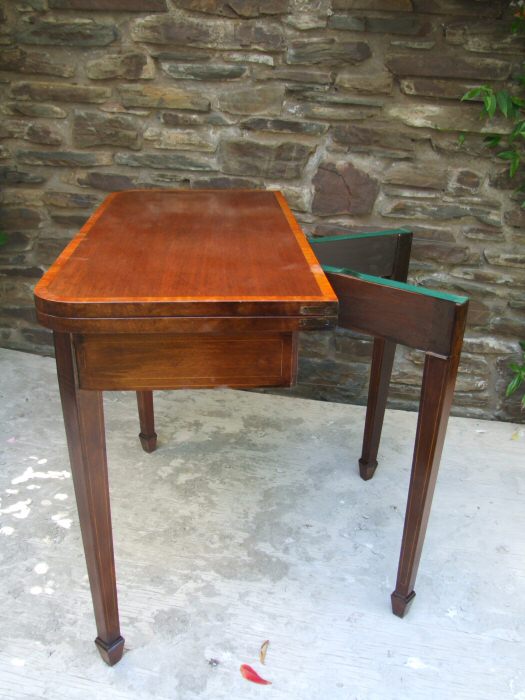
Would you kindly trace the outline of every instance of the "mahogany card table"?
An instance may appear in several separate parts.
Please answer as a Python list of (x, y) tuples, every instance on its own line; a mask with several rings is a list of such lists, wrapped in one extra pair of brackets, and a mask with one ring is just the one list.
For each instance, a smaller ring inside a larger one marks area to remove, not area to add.
[(261, 191), (188, 191), (144, 190), (110, 194), (35, 287), (35, 300), (39, 322), (54, 331), (57, 371), (74, 486), (98, 633), (95, 642), (105, 662), (115, 664), (122, 657), (124, 641), (120, 633), (109, 496), (102, 395), (103, 390), (132, 390), (137, 392), (142, 446), (147, 452), (155, 449), (152, 390), (177, 388), (290, 386), (295, 380), (297, 361), (297, 331), (332, 328), (337, 322), (338, 300), (281, 193)]
[[(152, 392), (156, 389), (290, 386), (296, 378), (298, 331), (331, 328), (337, 324), (375, 336), (360, 474), (365, 480), (373, 476), (396, 342), (426, 352), (420, 408), (396, 589), (391, 595), (393, 613), (403, 617), (415, 596), (413, 588), (427, 523), (453, 393), (465, 323), (468, 299), (422, 291), (402, 283), (408, 270), (409, 248), (406, 230), (364, 235), (348, 241), (327, 239), (315, 245), (337, 293), (337, 297), (281, 193), (251, 190), (205, 191), (138, 190), (112, 194), (101, 205), (36, 286), (35, 300), (39, 322), (53, 330), (58, 378), (74, 486), (98, 634), (95, 643), (107, 664), (119, 662), (125, 642), (120, 633), (109, 497), (102, 396), (104, 390), (131, 390), (137, 392), (141, 445), (148, 453), (156, 448)], [(364, 249), (365, 267), (382, 260), (388, 280), (330, 267), (333, 245), (352, 251), (349, 262), (356, 262), (362, 238), (383, 242), (380, 258), (373, 257), (374, 246)]]

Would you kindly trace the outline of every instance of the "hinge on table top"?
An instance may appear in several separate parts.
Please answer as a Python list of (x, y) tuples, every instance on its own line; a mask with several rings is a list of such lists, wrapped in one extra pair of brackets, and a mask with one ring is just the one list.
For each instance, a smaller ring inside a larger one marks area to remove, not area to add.
[(334, 309), (325, 305), (304, 305), (299, 308), (299, 312), (301, 315), (316, 316), (323, 315), (321, 316), (334, 315)]
[(335, 327), (336, 323), (336, 317), (322, 319), (324, 318), (315, 317), (311, 318), (303, 318), (299, 319), (299, 329), (325, 329)]

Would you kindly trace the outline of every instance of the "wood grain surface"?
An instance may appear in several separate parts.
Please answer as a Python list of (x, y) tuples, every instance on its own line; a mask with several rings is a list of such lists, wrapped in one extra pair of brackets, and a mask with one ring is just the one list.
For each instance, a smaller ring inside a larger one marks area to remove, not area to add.
[(175, 316), (258, 315), (294, 315), (304, 313), (300, 306), (306, 302), (314, 305), (314, 315), (336, 314), (337, 300), (310, 247), (281, 194), (275, 192), (244, 190), (213, 191), (139, 190), (112, 194), (103, 203), (42, 279), (35, 289), (36, 304), (44, 324), (53, 327), (51, 316), (74, 318), (132, 318), (138, 316)]

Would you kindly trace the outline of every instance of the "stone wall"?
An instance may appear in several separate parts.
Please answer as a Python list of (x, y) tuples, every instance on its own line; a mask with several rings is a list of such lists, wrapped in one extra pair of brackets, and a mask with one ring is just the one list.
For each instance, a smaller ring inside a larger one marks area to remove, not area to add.
[[(456, 414), (519, 419), (518, 399), (503, 400), (509, 361), (518, 357), (517, 341), (525, 337), (525, 283), (524, 218), (502, 166), (484, 147), (478, 106), (458, 101), (470, 86), (509, 80), (523, 56), (523, 40), (509, 34), (509, 10), (496, 0), (15, 0), (0, 10), (1, 132), (2, 229), (9, 233), (8, 244), (0, 248), (1, 340), (6, 347), (51, 353), (49, 333), (35, 325), (31, 291), (38, 278), (108, 192), (135, 187), (263, 187), (281, 189), (307, 233), (325, 234), (409, 225), (416, 233), (410, 277), (414, 283), (470, 295), (472, 301), (455, 405)], [(347, 401), (364, 401), (370, 342), (345, 332), (305, 335), (297, 395)], [(422, 356), (405, 350), (396, 363), (391, 405), (414, 408), (418, 399)], [(460, 131), (468, 132), (463, 147), (457, 142)]]

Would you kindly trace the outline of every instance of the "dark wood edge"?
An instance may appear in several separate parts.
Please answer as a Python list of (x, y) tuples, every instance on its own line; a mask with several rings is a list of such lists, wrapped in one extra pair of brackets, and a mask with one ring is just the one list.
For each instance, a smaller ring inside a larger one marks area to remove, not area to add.
[(391, 278), (397, 281), (406, 282), (408, 277), (409, 266), (413, 239), (413, 232), (409, 231), (397, 235), (397, 243)]
[(459, 341), (456, 329), (462, 325), (461, 319), (467, 316), (468, 301), (460, 303), (451, 300), (423, 295), (414, 290), (385, 287), (378, 283), (339, 273), (326, 273), (338, 296), (340, 304), (339, 326), (421, 350), (446, 359), (453, 355)]
[(78, 333), (194, 333), (200, 332), (207, 333), (238, 332), (320, 330), (334, 328), (337, 324), (337, 308), (333, 305), (328, 315), (311, 316), (307, 315), (295, 316), (216, 316), (147, 317), (141, 316), (125, 318), (90, 318), (64, 317), (47, 314), (37, 309), (36, 314), (38, 322), (43, 326), (59, 332)]

